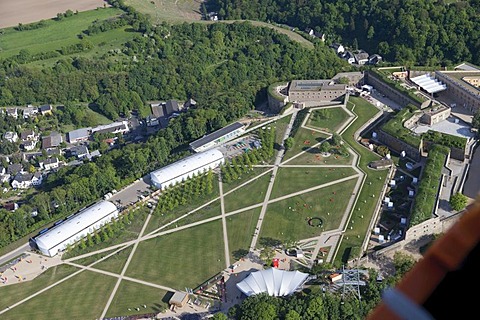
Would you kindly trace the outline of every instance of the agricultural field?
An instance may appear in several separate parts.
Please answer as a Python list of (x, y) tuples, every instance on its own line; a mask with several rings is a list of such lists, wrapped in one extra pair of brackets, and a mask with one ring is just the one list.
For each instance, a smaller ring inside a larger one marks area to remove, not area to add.
[(58, 13), (62, 13), (68, 10), (77, 11), (81, 12), (103, 7), (107, 5), (104, 0), (84, 0), (80, 1), (74, 0), (48, 0), (44, 1), (28, 0), (2, 0), (0, 14), (0, 28), (4, 28), (18, 25), (20, 23), (25, 24), (48, 19), (54, 18)]
[[(60, 20), (48, 20), (44, 21), (44, 26), (37, 29), (18, 31), (16, 27), (10, 27), (2, 30), (3, 34), (0, 37), (0, 58), (6, 58), (18, 55), (20, 53), (33, 56), (42, 53), (58, 51), (65, 47), (77, 44), (81, 42), (79, 35), (91, 25), (95, 21), (100, 21), (121, 15), (123, 11), (113, 8), (101, 8), (75, 14)], [(79, 53), (85, 56), (99, 55), (113, 49), (120, 48), (123, 43), (133, 38), (137, 34), (129, 31), (130, 27), (126, 26), (87, 36), (83, 38), (93, 45), (93, 49)], [(56, 61), (60, 57), (55, 57), (49, 59), (33, 61), (36, 64), (46, 64), (52, 61)]]

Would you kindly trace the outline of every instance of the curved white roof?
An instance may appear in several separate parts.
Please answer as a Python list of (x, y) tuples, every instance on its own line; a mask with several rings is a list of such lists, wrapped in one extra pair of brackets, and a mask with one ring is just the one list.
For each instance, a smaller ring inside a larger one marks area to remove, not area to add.
[(279, 270), (275, 268), (270, 268), (270, 269), (253, 272), (241, 282), (237, 283), (237, 287), (245, 294), (249, 296), (261, 293), (266, 292), (271, 296), (284, 296), (289, 295), (296, 291), (305, 281), (309, 275), (298, 271), (289, 271)]
[(447, 89), (447, 86), (438, 80), (426, 74), (423, 75), (419, 76), (409, 79), (413, 82), (429, 93), (436, 93)]
[(213, 162), (223, 159), (223, 154), (217, 149), (211, 149), (200, 153), (194, 154), (176, 162), (161, 168), (155, 171), (151, 172), (151, 178), (153, 182), (161, 185), (162, 184), (185, 174), (191, 171), (197, 170), (202, 168)]
[(98, 221), (115, 211), (117, 208), (112, 202), (106, 201), (101, 201), (93, 205), (76, 214), (72, 217), (64, 222), (48, 230), (47, 232), (36, 237), (35, 240), (38, 246), (43, 248), (50, 249), (66, 240), (72, 236), (94, 224)]

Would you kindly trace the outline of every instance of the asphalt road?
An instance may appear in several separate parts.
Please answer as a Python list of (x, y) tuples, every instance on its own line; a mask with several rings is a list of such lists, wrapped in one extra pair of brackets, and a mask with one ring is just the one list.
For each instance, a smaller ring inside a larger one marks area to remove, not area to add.
[(30, 248), (29, 244), (27, 243), (24, 244), (24, 245), (0, 257), (0, 266), (1, 266), (12, 260), (16, 257), (22, 255), (24, 252), (29, 250)]

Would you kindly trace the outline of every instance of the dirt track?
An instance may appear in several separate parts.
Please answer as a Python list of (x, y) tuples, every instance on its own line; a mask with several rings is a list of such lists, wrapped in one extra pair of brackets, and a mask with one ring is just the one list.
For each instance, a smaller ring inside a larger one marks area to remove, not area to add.
[(19, 23), (25, 24), (45, 19), (49, 19), (55, 17), (58, 13), (67, 11), (69, 9), (75, 12), (76, 10), (83, 11), (94, 9), (98, 7), (102, 7), (107, 3), (103, 0), (0, 0), (0, 28), (15, 26)]

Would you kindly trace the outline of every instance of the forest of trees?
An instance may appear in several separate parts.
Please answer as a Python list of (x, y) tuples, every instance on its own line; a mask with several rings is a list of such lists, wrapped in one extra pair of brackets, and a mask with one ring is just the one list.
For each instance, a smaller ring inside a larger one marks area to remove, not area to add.
[(359, 47), (371, 53), (379, 53), (389, 61), (396, 61), (410, 65), (414, 64), (431, 66), (444, 65), (465, 61), (480, 64), (480, 0), (458, 1), (432, 0), (380, 0), (372, 1), (362, 0), (358, 1), (344, 0), (253, 0), (249, 1), (237, 0), (209, 0), (208, 5), (209, 9), (217, 11), (222, 19), (246, 19), (277, 22), (305, 30), (308, 27), (327, 34), (327, 42), (340, 41), (354, 48)]
[[(62, 58), (52, 67), (31, 67), (11, 59), (0, 61), (0, 105), (22, 105), (39, 103), (63, 104), (67, 107), (58, 116), (68, 122), (81, 122), (69, 106), (81, 103), (93, 103), (98, 111), (114, 121), (122, 113), (127, 114), (130, 110), (144, 108), (147, 100), (170, 99), (186, 100), (191, 97), (197, 101), (197, 107), (170, 121), (168, 128), (163, 129), (143, 143), (124, 144), (92, 162), (76, 167), (63, 167), (56, 172), (48, 175), (39, 191), (25, 200), (22, 206), (13, 213), (0, 208), (0, 248), (51, 221), (65, 216), (98, 199), (113, 189), (119, 189), (151, 171), (185, 156), (188, 143), (239, 118), (255, 107), (255, 103), (265, 99), (266, 88), (270, 83), (298, 78), (330, 78), (337, 72), (350, 70), (350, 66), (336, 56), (332, 51), (323, 46), (307, 49), (271, 29), (255, 27), (248, 23), (218, 24), (207, 25), (198, 23), (174, 25), (163, 24), (156, 26), (151, 25), (143, 15), (135, 13), (132, 8), (124, 7), (120, 1), (112, 1), (113, 5), (123, 7), (133, 28), (139, 35), (124, 45), (122, 59), (87, 58), (83, 57)], [(35, 207), (39, 214), (33, 218), (30, 214)]]

